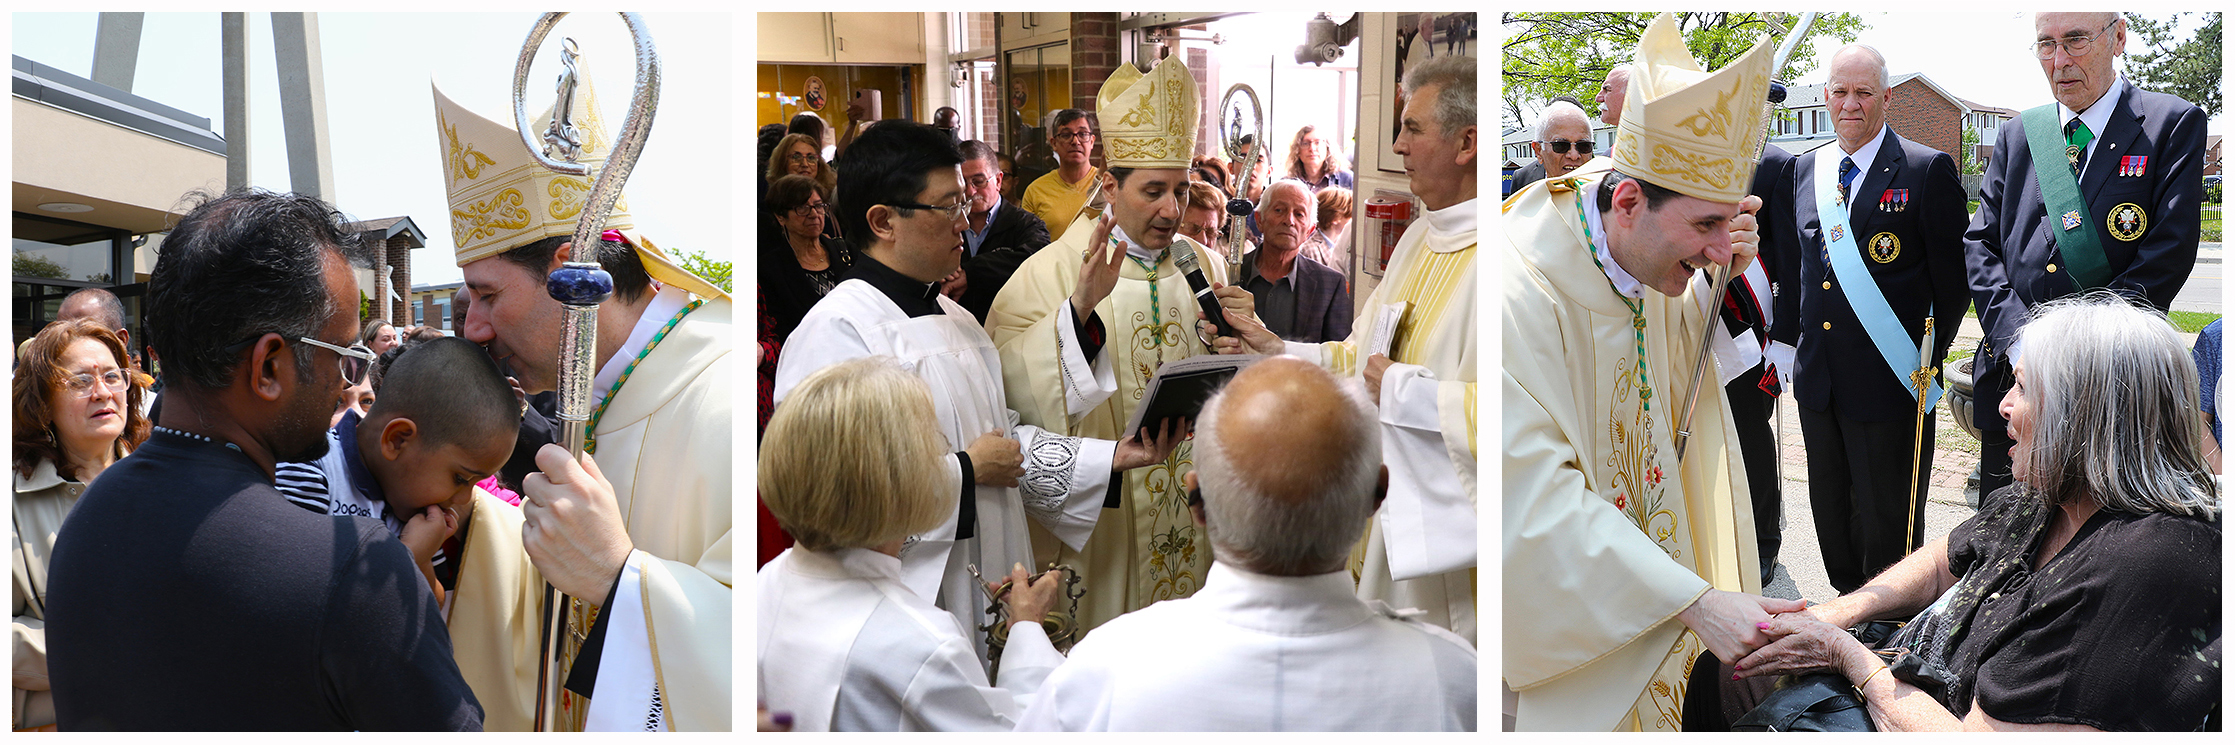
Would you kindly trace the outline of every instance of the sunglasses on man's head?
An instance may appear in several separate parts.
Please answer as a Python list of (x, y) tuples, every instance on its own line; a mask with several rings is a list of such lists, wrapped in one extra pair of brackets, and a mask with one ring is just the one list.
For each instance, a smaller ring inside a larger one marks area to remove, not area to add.
[(1561, 139), (1553, 139), (1546, 144), (1552, 152), (1559, 154), (1567, 154), (1572, 146), (1578, 153), (1587, 155), (1592, 153), (1595, 144), (1592, 140), (1572, 141)]

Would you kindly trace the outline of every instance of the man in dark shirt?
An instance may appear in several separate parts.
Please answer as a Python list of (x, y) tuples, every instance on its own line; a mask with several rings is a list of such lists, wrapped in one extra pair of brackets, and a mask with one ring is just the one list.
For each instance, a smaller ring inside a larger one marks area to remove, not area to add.
[(961, 266), (962, 290), (956, 300), (982, 324), (996, 295), (1021, 263), (1051, 241), (1047, 225), (1038, 216), (1002, 198), (1003, 176), (998, 166), (996, 150), (984, 142), (969, 139), (958, 146), (964, 160), (959, 169), (972, 205), (964, 235), (966, 254)]
[(56, 710), (63, 730), (480, 730), (484, 712), (460, 676), (439, 609), (404, 547), (373, 519), (315, 514), (289, 504), (272, 485), (275, 462), (315, 460), (327, 446), (323, 431), (346, 385), (363, 377), (370, 355), (347, 349), (356, 329), (357, 294), (351, 264), (364, 262), (359, 243), (342, 233), (339, 214), (315, 198), (243, 189), (210, 199), (188, 213), (169, 236), (149, 284), (147, 333), (152, 346), (162, 350), (168, 391), (155, 435), (87, 490), (57, 539), (49, 576), (48, 655)]
[(1254, 295), (1256, 312), (1267, 328), (1285, 340), (1310, 343), (1344, 340), (1350, 336), (1353, 317), (1352, 301), (1341, 274), (1298, 251), (1315, 228), (1313, 195), (1307, 183), (1292, 179), (1281, 179), (1262, 192), (1262, 201), (1255, 214), (1264, 230), (1263, 246), (1246, 256), (1237, 284)]

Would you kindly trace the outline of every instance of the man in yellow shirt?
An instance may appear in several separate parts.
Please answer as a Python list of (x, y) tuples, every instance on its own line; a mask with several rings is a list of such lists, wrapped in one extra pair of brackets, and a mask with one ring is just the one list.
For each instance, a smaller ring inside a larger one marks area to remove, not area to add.
[(1051, 240), (1058, 240), (1086, 205), (1100, 172), (1090, 162), (1096, 135), (1085, 111), (1077, 109), (1063, 109), (1055, 114), (1049, 142), (1059, 161), (1058, 169), (1043, 175), (1028, 185), (1020, 206), (1041, 218), (1049, 227)]

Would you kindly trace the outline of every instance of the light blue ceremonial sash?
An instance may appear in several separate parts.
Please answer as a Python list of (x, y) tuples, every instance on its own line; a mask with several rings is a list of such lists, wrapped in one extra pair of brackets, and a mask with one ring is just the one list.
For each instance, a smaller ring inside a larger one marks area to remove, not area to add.
[[(1855, 242), (1846, 202), (1838, 195), (1837, 161), (1823, 156), (1847, 157), (1833, 147), (1820, 151), (1815, 170), (1814, 188), (1820, 220), (1820, 234), (1828, 251), (1832, 268), (1846, 299), (1902, 388), (1915, 394), (1911, 377), (1918, 368), (1918, 342), (1910, 338), (1864, 262)], [(1938, 380), (1928, 381), (1927, 412), (1942, 394)], [(1858, 188), (1868, 171), (1868, 165), (1861, 165), (1854, 187)]]

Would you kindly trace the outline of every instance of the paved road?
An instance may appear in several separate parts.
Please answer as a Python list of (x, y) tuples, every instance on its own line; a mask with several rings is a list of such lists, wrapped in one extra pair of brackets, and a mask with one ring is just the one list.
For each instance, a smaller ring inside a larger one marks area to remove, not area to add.
[(2225, 265), (2221, 262), (2221, 243), (2212, 242), (2200, 244), (2198, 260), (2189, 279), (2172, 304), (2172, 310), (2222, 313), (2222, 283)]

